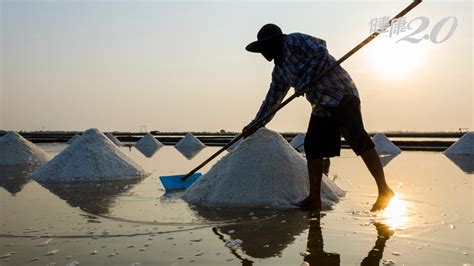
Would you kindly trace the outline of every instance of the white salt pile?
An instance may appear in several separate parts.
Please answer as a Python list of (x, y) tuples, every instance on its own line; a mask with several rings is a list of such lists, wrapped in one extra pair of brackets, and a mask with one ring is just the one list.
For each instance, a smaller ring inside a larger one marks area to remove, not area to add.
[(290, 143), (292, 147), (293, 147), (299, 151), (302, 152), (304, 152), (304, 145), (305, 135), (304, 133), (300, 133), (293, 138)]
[(106, 135), (114, 144), (118, 146), (122, 146), (123, 145), (114, 135), (110, 133), (106, 133)]
[(15, 132), (9, 132), (0, 138), (0, 166), (6, 166), (21, 165), (25, 166), (30, 165), (36, 165), (41, 164), (46, 162), (50, 159), (48, 155), (38, 147), (34, 144)]
[(74, 136), (70, 138), (67, 142), (67, 144), (71, 144), (72, 143), (80, 137), (80, 135), (79, 134), (75, 134)]
[[(262, 127), (255, 133), (243, 141), (237, 148), (220, 159), (206, 174), (202, 176), (190, 187), (183, 194), (183, 198), (190, 203), (200, 206), (275, 207), (289, 207), (306, 197), (309, 193), (309, 183), (306, 162), (304, 158), (278, 133)], [(323, 207), (327, 207), (338, 201), (345, 193), (333, 182), (324, 175), (323, 180), (321, 197), (323, 201)]]
[(148, 157), (152, 157), (154, 153), (164, 146), (164, 145), (155, 138), (152, 134), (148, 133), (136, 143), (135, 146), (141, 153)]
[(139, 178), (148, 175), (144, 170), (130, 159), (114, 144), (102, 133), (96, 129), (89, 129), (84, 134), (65, 149), (52, 160), (33, 173), (33, 178), (38, 181), (47, 182), (65, 182), (88, 181), (119, 180)]
[(179, 141), (175, 146), (175, 147), (186, 148), (191, 147), (189, 148), (200, 147), (204, 147), (205, 145), (191, 133), (187, 133), (184, 138)]
[(399, 154), (403, 151), (399, 148), (394, 144), (382, 133), (377, 133), (372, 139), (375, 145), (376, 152), (380, 155)]
[(469, 155), (474, 155), (474, 132), (466, 132), (462, 137), (442, 153), (446, 154)]
[(243, 140), (243, 138), (240, 139), (229, 147), (228, 149), (227, 147), (227, 151), (230, 152), (234, 150), (240, 145)]

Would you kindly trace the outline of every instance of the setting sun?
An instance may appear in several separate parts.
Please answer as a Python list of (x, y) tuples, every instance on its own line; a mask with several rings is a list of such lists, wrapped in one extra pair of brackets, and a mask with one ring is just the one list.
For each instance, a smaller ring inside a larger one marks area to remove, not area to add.
[(426, 47), (420, 43), (416, 44), (405, 42), (400, 42), (396, 43), (396, 39), (385, 37), (383, 37), (373, 42), (375, 43), (368, 50), (368, 63), (376, 74), (383, 75), (384, 78), (404, 78), (410, 76), (422, 66), (426, 50)]

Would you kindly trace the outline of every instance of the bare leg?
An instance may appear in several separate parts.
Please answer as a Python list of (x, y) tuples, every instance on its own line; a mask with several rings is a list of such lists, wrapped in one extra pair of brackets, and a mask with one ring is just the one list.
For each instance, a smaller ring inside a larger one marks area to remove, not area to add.
[(383, 167), (381, 163), (377, 153), (375, 149), (371, 149), (362, 154), (361, 156), (364, 162), (375, 180), (378, 188), (378, 197), (371, 210), (372, 211), (377, 211), (386, 208), (391, 199), (394, 195), (393, 191), (386, 182)]
[(309, 196), (299, 203), (297, 205), (303, 208), (321, 209), (321, 184), (322, 176), (324, 168), (324, 161), (322, 158), (320, 159), (307, 160), (307, 164), (309, 177), (310, 188), (310, 192)]

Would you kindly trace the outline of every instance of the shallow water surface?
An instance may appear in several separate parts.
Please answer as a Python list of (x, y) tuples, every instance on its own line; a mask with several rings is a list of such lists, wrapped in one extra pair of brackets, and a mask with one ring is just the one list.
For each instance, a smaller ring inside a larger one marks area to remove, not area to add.
[[(196, 208), (182, 201), (179, 193), (165, 193), (159, 181), (159, 175), (186, 173), (216, 151), (218, 147), (208, 147), (190, 156), (170, 146), (166, 146), (146, 157), (133, 147), (121, 147), (123, 151), (152, 174), (142, 180), (61, 185), (41, 185), (31, 179), (32, 168), (0, 168), (0, 245), (0, 265), (45, 265), (53, 262), (59, 265), (78, 262), (82, 265), (130, 265), (137, 262), (143, 265), (300, 265), (305, 262), (310, 265), (374, 265), (393, 262), (399, 265), (426, 265), (437, 264), (454, 265), (473, 264), (474, 244), (472, 158), (448, 158), (439, 152), (404, 152), (395, 158), (385, 158), (388, 182), (398, 194), (384, 212), (375, 215), (368, 212), (376, 197), (376, 187), (362, 161), (349, 150), (343, 150), (342, 156), (331, 160), (330, 177), (347, 192), (347, 196), (330, 211), (319, 213), (306, 212), (296, 209), (250, 209)], [(66, 144), (40, 144), (52, 157), (65, 148)], [(202, 170), (206, 173), (212, 163)]]

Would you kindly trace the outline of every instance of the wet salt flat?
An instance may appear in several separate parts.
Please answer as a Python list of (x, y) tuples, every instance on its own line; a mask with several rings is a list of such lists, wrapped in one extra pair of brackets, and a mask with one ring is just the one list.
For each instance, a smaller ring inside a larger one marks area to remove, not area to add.
[[(186, 157), (172, 146), (164, 146), (148, 158), (133, 147), (119, 148), (152, 175), (140, 180), (56, 185), (41, 185), (30, 179), (32, 169), (0, 168), (0, 253), (0, 265), (46, 265), (50, 263), (61, 265), (79, 263), (83, 265), (195, 265), (264, 265), (300, 265), (305, 262), (311, 265), (373, 265), (382, 264), (411, 265), (438, 264), (453, 265), (474, 264), (474, 231), (472, 175), (473, 159), (468, 157), (450, 159), (439, 152), (404, 152), (393, 158), (387, 158), (385, 169), (389, 184), (396, 190), (397, 196), (386, 211), (377, 216), (367, 213), (376, 197), (376, 187), (362, 161), (349, 150), (342, 150), (342, 156), (331, 160), (330, 176), (348, 195), (330, 211), (319, 213), (306, 212), (296, 209), (209, 209), (192, 207), (180, 199), (180, 193), (165, 194), (158, 176), (186, 173), (216, 151), (218, 147), (207, 147)], [(52, 157), (59, 153), (67, 144), (38, 144)], [(205, 173), (212, 164), (202, 169)]]

